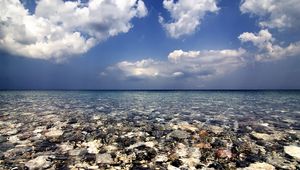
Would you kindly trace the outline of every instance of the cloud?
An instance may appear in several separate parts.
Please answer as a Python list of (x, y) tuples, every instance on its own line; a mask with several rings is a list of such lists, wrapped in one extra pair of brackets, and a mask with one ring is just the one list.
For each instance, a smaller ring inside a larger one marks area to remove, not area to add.
[(276, 42), (276, 40), (268, 30), (262, 30), (258, 33), (252, 33), (246, 32), (240, 35), (239, 38), (240, 39), (242, 43), (249, 42), (250, 42), (257, 48), (254, 53), (256, 62), (257, 61), (270, 61), (277, 60), (292, 56), (300, 55), (300, 42), (291, 43), (287, 46), (284, 47), (279, 45)]
[(4, 50), (12, 54), (31, 58), (48, 59), (53, 59), (60, 62), (68, 57), (84, 53), (94, 46), (98, 43), (105, 40), (109, 37), (128, 32), (132, 26), (130, 22), (132, 18), (136, 17), (140, 18), (147, 15), (147, 10), (142, 0), (91, 0), (86, 3), (78, 1), (48, 0), (43, 0), (37, 1), (36, 9), (34, 14), (30, 14), (28, 10), (24, 8), (23, 4), (18, 0), (4, 0), (0, 2), (1, 9), (0, 12), (0, 49)]
[(102, 76), (111, 76), (123, 80), (149, 80), (158, 82), (164, 80), (172, 80), (176, 79), (187, 80), (192, 80), (188, 82), (196, 83), (197, 81), (202, 83), (237, 70), (238, 69), (245, 66), (250, 63), (257, 62), (273, 61), (285, 58), (287, 57), (300, 55), (300, 42), (291, 43), (285, 46), (279, 45), (280, 44), (266, 28), (256, 33), (245, 32), (238, 37), (242, 44), (251, 43), (254, 48), (225, 49), (221, 50), (213, 50), (191, 51), (175, 50), (169, 53), (166, 61), (155, 60), (150, 58), (132, 62), (128, 61), (123, 61), (107, 68), (102, 74)]
[(112, 66), (107, 68), (102, 74), (102, 76), (108, 76), (106, 75), (114, 76), (122, 80), (132, 80), (134, 77), (136, 80), (149, 79), (153, 80), (187, 78), (186, 79), (193, 78), (191, 79), (205, 80), (230, 72), (244, 65), (245, 63), (243, 58), (246, 54), (246, 51), (244, 49), (232, 50), (226, 49), (228, 50), (220, 50), (198, 51), (188, 51), (176, 50), (170, 53), (167, 61), (161, 61), (150, 59), (145, 59), (138, 61), (133, 62), (127, 61), (123, 61), (116, 64)]
[(241, 4), (240, 9), (242, 13), (248, 13), (252, 15), (258, 15), (260, 20), (259, 25), (264, 28), (277, 28), (281, 29), (292, 28), (299, 29), (300, 23), (299, 24), (300, 10), (300, 5), (299, 0), (286, 0), (282, 1), (278, 0), (243, 0)]
[(173, 0), (164, 0), (163, 3), (164, 8), (167, 9), (170, 14), (171, 18), (171, 22), (165, 22), (164, 18), (161, 16), (159, 17), (159, 21), (165, 30), (166, 30), (170, 37), (174, 38), (178, 38), (184, 35), (188, 35), (193, 34), (200, 25), (201, 21), (204, 17), (206, 13), (211, 12), (217, 12), (219, 9), (216, 4), (217, 0), (179, 0), (176, 2)]

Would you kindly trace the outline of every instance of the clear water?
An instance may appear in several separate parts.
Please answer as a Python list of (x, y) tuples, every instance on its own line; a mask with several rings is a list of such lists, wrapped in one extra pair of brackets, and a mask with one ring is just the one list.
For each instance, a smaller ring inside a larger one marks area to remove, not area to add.
[[(0, 168), (8, 169), (13, 167), (32, 166), (29, 162), (39, 156), (68, 155), (67, 161), (61, 162), (45, 160), (51, 168), (58, 168), (64, 163), (67, 168), (90, 168), (95, 166), (101, 169), (102, 164), (97, 163), (98, 159), (83, 165), (86, 160), (84, 155), (72, 155), (73, 151), (61, 149), (69, 144), (75, 150), (79, 148), (83, 150), (88, 148), (84, 143), (91, 141), (101, 141), (101, 147), (97, 145), (99, 150), (108, 146), (114, 146), (118, 150), (109, 150), (105, 152), (116, 156), (111, 166), (117, 166), (121, 169), (132, 169), (136, 166), (141, 166), (153, 169), (172, 169), (173, 163), (173, 152), (178, 153), (185, 152), (179, 151), (184, 146), (188, 151), (193, 149), (193, 152), (185, 155), (177, 156), (183, 163), (179, 166), (191, 169), (219, 166), (224, 169), (234, 169), (238, 167), (245, 167), (256, 162), (266, 162), (277, 168), (288, 167), (287, 169), (294, 169), (299, 168), (299, 162), (294, 158), (285, 154), (284, 147), (289, 145), (300, 146), (300, 91), (0, 91), (0, 98), (0, 156)], [(150, 160), (143, 160), (142, 163), (137, 164), (136, 156), (140, 150), (128, 152), (128, 148), (138, 142), (153, 142), (156, 153)], [(44, 134), (55, 129), (62, 130), (63, 134), (54, 139)], [(163, 162), (154, 162), (161, 155), (167, 155), (168, 159)], [(217, 156), (223, 149), (227, 149), (225, 156), (220, 158)], [(49, 144), (36, 151), (44, 140)], [(208, 135), (204, 139), (202, 134), (196, 135), (202, 131), (207, 131)], [(213, 144), (218, 140), (225, 141), (224, 145)], [(267, 134), (263, 138), (257, 137), (254, 133)], [(119, 138), (129, 138), (129, 145)], [(72, 139), (75, 134), (85, 134)], [(59, 147), (51, 150), (48, 145)], [(104, 137), (99, 138), (99, 133), (104, 133)], [(117, 162), (125, 157), (127, 161)], [(97, 150), (96, 156), (103, 153)], [(208, 143), (208, 145), (198, 144), (196, 143)], [(77, 121), (70, 123), (72, 118)], [(30, 152), (30, 156), (23, 156)]]
[(2, 91), (0, 94), (0, 113), (17, 113), (28, 112), (39, 113), (49, 111), (58, 113), (77, 112), (84, 114), (93, 114), (102, 113), (118, 115), (127, 114), (131, 112), (142, 112), (150, 117), (153, 111), (158, 111), (162, 114), (175, 115), (179, 114), (179, 118), (182, 112), (189, 112), (196, 117), (190, 117), (191, 121), (199, 116), (207, 117), (207, 122), (215, 116), (224, 115), (224, 122), (247, 117), (259, 120), (267, 120), (273, 118), (279, 122), (288, 119), (295, 120), (296, 123), (290, 124), (290, 128), (299, 128), (300, 112), (300, 91)]

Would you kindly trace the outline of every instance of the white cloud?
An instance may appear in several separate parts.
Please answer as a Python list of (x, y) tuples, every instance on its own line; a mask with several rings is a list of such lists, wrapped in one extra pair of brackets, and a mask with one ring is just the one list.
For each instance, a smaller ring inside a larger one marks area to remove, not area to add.
[(240, 35), (239, 38), (243, 43), (247, 42), (251, 42), (257, 49), (254, 53), (256, 61), (271, 61), (281, 59), (287, 57), (293, 56), (300, 55), (300, 42), (292, 43), (291, 42), (288, 46), (284, 47), (281, 46), (276, 43), (275, 38), (273, 38), (271, 33), (267, 30), (262, 30), (257, 34), (246, 32)]
[(115, 35), (128, 32), (132, 26), (130, 22), (133, 17), (143, 17), (147, 14), (147, 10), (142, 0), (91, 0), (85, 4), (78, 1), (48, 0), (43, 0), (37, 1), (37, 5), (34, 14), (30, 14), (18, 0), (2, 0), (0, 3), (1, 8), (0, 13), (0, 49), (4, 50), (12, 54), (33, 58), (46, 59), (53, 59), (57, 61), (63, 60), (67, 57), (84, 53), (99, 42), (103, 41), (108, 38)]
[(112, 75), (116, 76), (121, 79), (130, 79), (134, 78), (141, 79), (154, 79), (158, 80), (162, 78), (164, 79), (183, 78), (195, 78), (199, 80), (209, 79), (232, 71), (244, 65), (245, 64), (244, 59), (246, 52), (244, 49), (240, 49), (236, 50), (221, 50), (199, 51), (188, 51), (176, 50), (172, 52), (168, 55), (168, 61), (159, 61), (151, 59), (146, 59), (134, 62), (124, 61), (117, 63), (117, 64), (106, 69), (107, 70), (101, 74), (105, 76), (108, 75)]
[(277, 28), (281, 29), (290, 28), (294, 28), (299, 29), (300, 23), (299, 24), (300, 10), (300, 5), (299, 0), (283, 0), (285, 1), (279, 0), (243, 0), (241, 4), (240, 9), (242, 13), (249, 13), (252, 15), (256, 15), (260, 17), (260, 26), (270, 28)]
[(159, 21), (164, 28), (170, 36), (170, 37), (174, 38), (178, 38), (184, 35), (188, 35), (193, 34), (200, 25), (201, 21), (204, 17), (206, 13), (211, 12), (217, 12), (219, 9), (216, 4), (217, 0), (178, 0), (178, 2), (174, 2), (174, 0), (164, 0), (163, 3), (164, 8), (167, 9), (170, 14), (172, 20), (169, 22), (165, 22), (163, 17), (159, 16)]
[(277, 41), (267, 29), (255, 33), (245, 32), (238, 37), (242, 43), (250, 42), (256, 48), (247, 48), (247, 50), (243, 48), (235, 49), (212, 50), (192, 51), (175, 50), (168, 54), (168, 61), (161, 61), (150, 59), (151, 58), (133, 62), (123, 61), (118, 63), (106, 69), (106, 71), (102, 73), (102, 76), (110, 76), (125, 80), (139, 79), (150, 80), (154, 80), (158, 81), (163, 80), (179, 79), (192, 80), (188, 82), (206, 81), (229, 73), (247, 65), (249, 62), (253, 62), (252, 56), (254, 56), (254, 60), (258, 62), (277, 60), (292, 56), (300, 55), (300, 42), (292, 43), (286, 46), (277, 45), (282, 43)]

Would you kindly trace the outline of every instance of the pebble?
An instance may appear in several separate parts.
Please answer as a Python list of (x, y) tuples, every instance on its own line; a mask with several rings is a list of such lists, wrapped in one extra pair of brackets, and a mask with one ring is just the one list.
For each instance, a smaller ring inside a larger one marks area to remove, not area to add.
[(184, 131), (180, 130), (176, 130), (174, 131), (169, 134), (170, 136), (170, 137), (181, 140), (181, 139), (185, 139), (189, 137), (188, 133)]
[(229, 159), (233, 157), (231, 156), (233, 156), (231, 151), (227, 149), (218, 149), (216, 152), (216, 157), (219, 158), (229, 158)]
[(49, 138), (57, 138), (61, 136), (64, 132), (62, 130), (54, 128), (48, 129), (48, 132), (45, 133), (45, 136)]
[(259, 139), (267, 141), (269, 141), (273, 140), (273, 136), (272, 136), (268, 134), (262, 133), (252, 132), (251, 134), (255, 139)]
[(99, 164), (113, 164), (114, 162), (113, 157), (112, 159), (111, 154), (107, 153), (103, 153), (105, 154), (100, 154), (96, 155), (96, 163)]
[(267, 163), (263, 162), (256, 162), (258, 163), (253, 163), (249, 165), (251, 166), (244, 168), (240, 169), (239, 167), (238, 170), (275, 170), (275, 167)]
[(284, 146), (284, 152), (289, 155), (295, 158), (295, 159), (300, 160), (300, 147), (293, 145), (289, 145), (291, 146)]
[(52, 162), (48, 161), (48, 156), (39, 156), (25, 163), (25, 167), (26, 166), (30, 169), (45, 169), (51, 167), (51, 163)]

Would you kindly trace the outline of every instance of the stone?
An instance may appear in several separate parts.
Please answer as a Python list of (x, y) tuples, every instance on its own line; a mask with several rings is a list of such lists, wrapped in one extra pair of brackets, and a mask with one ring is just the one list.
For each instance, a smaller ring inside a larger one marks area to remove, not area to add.
[(228, 159), (232, 158), (232, 152), (230, 150), (224, 149), (218, 149), (216, 152), (216, 157), (219, 158), (230, 158)]
[(198, 132), (199, 136), (202, 138), (204, 138), (208, 136), (209, 135), (207, 131), (206, 130), (202, 130)]
[(7, 138), (0, 135), (0, 143), (6, 142), (7, 140)]
[(87, 150), (89, 153), (93, 153), (95, 154), (99, 153), (99, 149), (102, 145), (100, 141), (98, 140), (92, 140), (94, 141), (90, 141), (82, 144), (84, 146), (88, 147)]
[(96, 163), (99, 164), (110, 164), (114, 163), (113, 159), (111, 155), (112, 154), (106, 153), (102, 154), (100, 154), (96, 155)]
[(52, 151), (56, 150), (57, 148), (56, 144), (47, 140), (45, 140), (41, 142), (36, 145), (34, 149), (36, 152)]
[(48, 156), (39, 156), (25, 163), (25, 167), (26, 166), (30, 169), (45, 169), (51, 167), (51, 163), (52, 162), (48, 161)]
[(155, 160), (155, 161), (160, 163), (165, 162), (169, 159), (168, 158), (166, 155), (158, 155)]
[(178, 128), (182, 130), (193, 132), (197, 131), (199, 129), (194, 126), (187, 123), (183, 123), (179, 125), (178, 124)]
[(267, 163), (263, 162), (259, 162), (255, 163), (250, 164), (250, 166), (248, 167), (242, 168), (238, 168), (238, 170), (275, 170), (275, 167)]
[(156, 150), (152, 148), (145, 145), (140, 145), (142, 146), (136, 147), (136, 153), (135, 151), (136, 159), (136, 160), (141, 161), (143, 160), (150, 161), (154, 158), (155, 158), (157, 154)]
[(273, 140), (273, 136), (272, 136), (268, 134), (255, 132), (252, 132), (251, 135), (253, 137), (256, 139), (262, 140), (269, 141)]
[(215, 134), (219, 134), (223, 132), (223, 128), (218, 126), (211, 125), (210, 127), (209, 125), (209, 129)]
[(202, 142), (195, 145), (195, 146), (199, 148), (200, 149), (208, 149), (212, 148), (210, 143), (204, 143)]
[(78, 122), (79, 121), (75, 118), (70, 118), (68, 122), (68, 124), (74, 124)]
[(299, 160), (300, 160), (300, 147), (293, 145), (289, 145), (291, 146), (284, 146), (284, 152), (290, 156), (291, 156), (296, 159)]
[(171, 165), (175, 167), (179, 167), (184, 163), (179, 159), (175, 159), (175, 160), (171, 162)]
[(0, 143), (0, 153), (3, 152), (4, 152), (13, 148), (14, 148), (14, 145), (12, 143), (8, 142), (3, 142), (5, 143)]
[(95, 162), (96, 160), (96, 155), (95, 154), (87, 153), (85, 155), (84, 153), (83, 159), (84, 161), (89, 162)]
[(187, 132), (180, 130), (176, 130), (170, 133), (170, 137), (181, 140), (184, 139), (188, 138), (189, 136)]
[(48, 130), (49, 131), (45, 133), (45, 136), (48, 138), (56, 138), (60, 137), (63, 133), (63, 131), (59, 129), (53, 128), (52, 128)]

